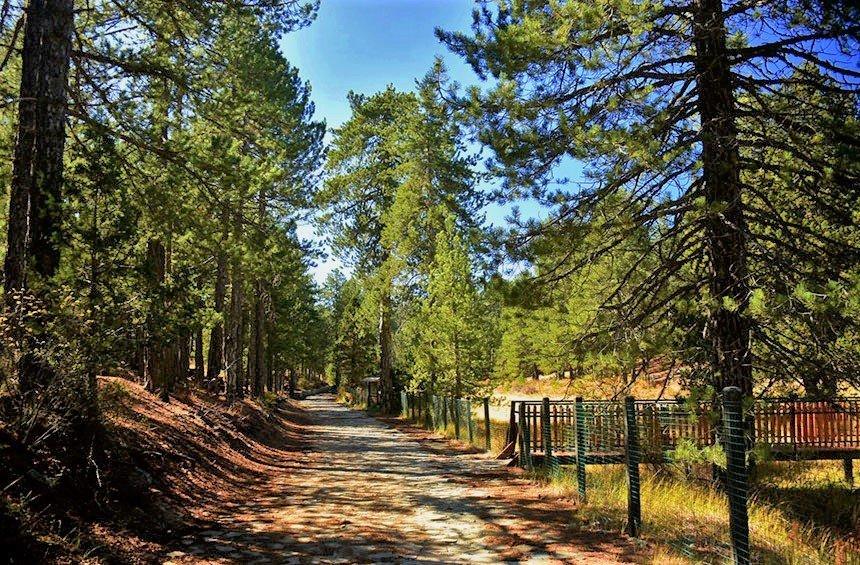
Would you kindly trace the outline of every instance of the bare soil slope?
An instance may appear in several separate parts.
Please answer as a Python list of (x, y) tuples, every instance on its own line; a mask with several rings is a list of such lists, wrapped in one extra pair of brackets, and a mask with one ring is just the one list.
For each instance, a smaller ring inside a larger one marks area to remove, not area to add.
[(284, 466), (302, 446), (302, 414), (290, 400), (281, 399), (269, 409), (247, 400), (226, 404), (222, 398), (198, 391), (185, 391), (166, 404), (136, 384), (119, 378), (107, 377), (99, 379), (105, 409), (105, 431), (92, 457), (93, 484), (71, 489), (62, 476), (63, 462), (52, 460), (52, 450), (26, 450), (0, 425), (0, 557), (0, 563), (45, 562), (68, 563), (88, 562), (147, 563), (161, 562), (169, 544), (185, 531), (196, 531), (209, 525), (212, 513), (245, 498)]

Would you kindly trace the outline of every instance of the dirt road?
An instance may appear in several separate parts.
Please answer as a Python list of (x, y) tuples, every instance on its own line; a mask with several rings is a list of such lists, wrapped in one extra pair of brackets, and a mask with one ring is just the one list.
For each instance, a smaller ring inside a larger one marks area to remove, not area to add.
[[(506, 480), (498, 461), (473, 455), (441, 455), (426, 449), (414, 438), (375, 419), (335, 403), (332, 397), (321, 397), (301, 402), (311, 421), (306, 432), (313, 438), (309, 451), (300, 454), (255, 498), (225, 508), (216, 528), (178, 540), (177, 549), (165, 556), (165, 561), (177, 563), (471, 563), (530, 562), (620, 563), (633, 558), (628, 544), (618, 541), (613, 533), (602, 537), (566, 530), (566, 517), (547, 514), (539, 508), (526, 508), (492, 494), (492, 489), (481, 487), (483, 475), (496, 482)], [(544, 523), (554, 518), (557, 524)]]

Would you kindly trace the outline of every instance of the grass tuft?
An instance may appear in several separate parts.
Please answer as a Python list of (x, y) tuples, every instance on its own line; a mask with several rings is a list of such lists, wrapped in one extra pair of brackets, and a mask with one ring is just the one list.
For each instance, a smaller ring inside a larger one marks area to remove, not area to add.
[[(684, 476), (679, 470), (671, 467), (643, 468), (641, 488), (643, 523), (642, 537), (652, 548), (652, 563), (698, 562), (722, 563), (731, 557), (728, 521), (728, 503), (725, 495), (714, 488), (708, 481)], [(749, 507), (751, 539), (755, 561), (762, 563), (813, 564), (822, 563), (860, 563), (860, 553), (845, 533), (833, 524), (811, 523), (790, 508), (772, 504), (756, 490)], [(627, 516), (627, 492), (625, 470), (620, 464), (587, 467), (588, 501), (582, 506), (579, 517), (585, 527), (623, 531)], [(540, 470), (534, 472), (535, 479), (541, 481), (556, 496), (577, 496), (576, 475), (568, 469), (552, 475)], [(855, 507), (859, 504), (855, 493), (845, 487), (833, 485), (836, 495), (832, 503), (837, 509), (847, 504)], [(786, 473), (776, 463), (759, 471), (768, 478), (772, 465), (778, 475)], [(809, 506), (815, 505), (816, 492), (810, 489), (807, 500)]]

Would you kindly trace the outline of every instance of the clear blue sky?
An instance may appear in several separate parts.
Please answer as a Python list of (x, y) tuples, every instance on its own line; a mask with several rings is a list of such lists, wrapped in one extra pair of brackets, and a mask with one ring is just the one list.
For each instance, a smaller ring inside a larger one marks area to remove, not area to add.
[[(309, 27), (286, 36), (281, 43), (282, 51), (292, 65), (298, 68), (302, 77), (310, 82), (317, 115), (325, 119), (329, 128), (337, 127), (349, 118), (349, 109), (346, 97), (349, 90), (366, 94), (378, 92), (390, 84), (401, 90), (413, 90), (416, 80), (428, 71), (437, 55), (443, 57), (452, 79), (463, 85), (476, 84), (477, 78), (469, 67), (458, 57), (448, 52), (435, 38), (434, 27), (467, 31), (471, 28), (473, 0), (322, 0), (318, 17)], [(322, 281), (328, 272), (337, 265), (335, 260), (326, 260), (313, 271), (317, 280)], [(496, 207), (487, 210), (488, 221), (500, 225), (508, 210)], [(520, 207), (523, 214), (533, 216), (542, 213), (534, 204), (525, 203)], [(313, 238), (312, 226), (301, 226), (298, 234), (305, 238)]]
[(474, 82), (475, 76), (460, 59), (446, 52), (444, 46), (438, 43), (433, 33), (435, 25), (447, 29), (469, 30), (473, 4), (471, 0), (322, 0), (318, 17), (309, 27), (286, 36), (282, 42), (283, 52), (290, 62), (299, 69), (303, 78), (310, 81), (318, 114), (327, 120), (329, 127), (336, 127), (350, 117), (346, 96), (350, 90), (371, 95), (391, 84), (401, 90), (412, 90), (416, 80), (428, 71), (436, 55), (444, 56), (452, 78), (465, 84)]

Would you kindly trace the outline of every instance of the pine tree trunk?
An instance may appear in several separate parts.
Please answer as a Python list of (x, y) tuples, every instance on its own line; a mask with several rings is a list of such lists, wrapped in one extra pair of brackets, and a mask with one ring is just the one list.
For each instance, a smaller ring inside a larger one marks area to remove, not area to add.
[(38, 82), (42, 52), (42, 38), (47, 16), (44, 0), (31, 0), (27, 11), (21, 55), (21, 73), (18, 104), (18, 121), (12, 166), (7, 237), (7, 249), (4, 265), (4, 293), (8, 303), (12, 306), (13, 295), (26, 287), (25, 273), (28, 261), (27, 252), (29, 233), (30, 196), (37, 130), (36, 110), (39, 97)]
[(390, 291), (386, 290), (383, 294), (383, 298), (380, 307), (379, 332), (380, 354), (380, 382), (382, 402), (382, 409), (384, 413), (393, 411), (393, 396), (394, 392), (393, 371), (392, 333), (391, 322), (391, 302)]
[[(211, 329), (207, 368), (207, 379), (214, 382), (219, 379), (223, 369), (225, 340), (223, 321), (218, 321)], [(219, 250), (216, 261), (216, 277), (214, 293), (214, 304), (215, 310), (223, 319), (227, 318), (225, 310), (227, 279), (227, 259), (225, 254)]]
[[(60, 207), (62, 193), (67, 102), (67, 90), (74, 19), (73, 0), (32, 0), (28, 6), (22, 49), (22, 63), (19, 95), (17, 136), (14, 151), (7, 238), (7, 253), (4, 264), (4, 295), (7, 308), (18, 309), (16, 296), (35, 281), (28, 280), (31, 271), (41, 279), (50, 279), (56, 272), (59, 262), (58, 234), (61, 226)], [(49, 364), (28, 350), (22, 357), (18, 367), (20, 392), (28, 393), (56, 376)]]
[(706, 202), (710, 211), (705, 227), (709, 264), (708, 280), (711, 296), (719, 303), (708, 319), (708, 334), (711, 344), (713, 383), (718, 391), (727, 386), (737, 386), (747, 395), (752, 394), (752, 373), (750, 343), (750, 322), (746, 314), (749, 297), (747, 277), (746, 236), (747, 228), (744, 216), (739, 168), (739, 152), (735, 119), (736, 113), (731, 70), (726, 48), (726, 33), (721, 0), (698, 0), (694, 21), (695, 66), (698, 84), (698, 110), (701, 118), (703, 176)]
[(67, 105), (67, 90), (74, 19), (73, 0), (32, 0), (28, 6), (22, 49), (21, 77), (19, 91), (17, 136), (14, 150), (7, 240), (7, 253), (4, 265), (5, 295), (26, 289), (28, 265), (32, 262), (34, 271), (46, 279), (53, 276), (60, 261), (56, 237), (60, 226), (59, 208), (63, 181), (63, 162)]
[(36, 115), (38, 136), (33, 167), (34, 174), (30, 198), (30, 213), (31, 219), (30, 246), (35, 272), (47, 279), (54, 275), (59, 264), (59, 233), (61, 226), (60, 212), (63, 177), (63, 161), (66, 135), (65, 128), (68, 102), (67, 98), (68, 76), (70, 65), (71, 43), (74, 26), (74, 0), (46, 0), (47, 17), (43, 38), (43, 55), (40, 61), (40, 79), (43, 92), (42, 100), (37, 104)]
[(242, 276), (238, 259), (234, 260), (231, 270), (231, 291), (230, 310), (228, 318), (228, 327), (226, 344), (227, 370), (227, 382), (226, 391), (229, 400), (235, 398), (241, 386), (242, 356), (242, 317), (243, 313)]
[(265, 361), (266, 382), (269, 390), (273, 392), (279, 392), (276, 388), (274, 368), (274, 349), (272, 345), (272, 335), (274, 327), (274, 310), (272, 304), (271, 292), (267, 292), (266, 297), (266, 313), (265, 330), (266, 338)]
[(258, 388), (258, 371), (257, 367), (258, 357), (257, 351), (258, 343), (256, 320), (256, 315), (258, 298), (256, 295), (256, 283), (254, 286), (254, 297), (251, 301), (250, 308), (251, 313), (250, 320), (250, 338), (248, 344), (248, 383), (251, 389), (251, 394), (255, 397), (259, 397), (262, 393)]
[(181, 335), (178, 346), (178, 370), (176, 375), (178, 384), (179, 383), (185, 384), (190, 372), (191, 350), (191, 343), (192, 335), (190, 331), (184, 330)]
[[(151, 390), (159, 390), (161, 399), (167, 401), (169, 397), (170, 383), (169, 375), (172, 369), (171, 349), (165, 338), (160, 331), (161, 322), (153, 317), (151, 312), (147, 321), (147, 332), (144, 359), (144, 376), (147, 388)], [(155, 293), (155, 299), (152, 307), (155, 312), (165, 312), (161, 288), (165, 282), (166, 260), (165, 248), (160, 240), (152, 239), (147, 243), (147, 252), (146, 271), (151, 292)]]
[(253, 371), (250, 375), (252, 381), (253, 391), (255, 396), (261, 396), (264, 391), (266, 379), (265, 340), (265, 304), (264, 299), (265, 289), (262, 282), (258, 281), (256, 285), (256, 293), (254, 305), (254, 313), (252, 323), (252, 336), (251, 338), (252, 346), (249, 352), (249, 365), (253, 365)]
[(194, 375), (194, 380), (198, 385), (203, 382), (204, 374), (204, 359), (205, 357), (203, 347), (203, 331), (202, 327), (196, 327), (194, 334), (194, 362), (195, 366)]
[(247, 367), (245, 364), (245, 350), (247, 341), (249, 322), (249, 311), (245, 306), (244, 294), (242, 297), (242, 307), (240, 327), (239, 328), (237, 370), (237, 379), (236, 396), (241, 399), (245, 397), (246, 388), (248, 384), (248, 378)]
[(462, 377), (460, 367), (460, 355), (459, 340), (455, 337), (454, 341), (455, 359), (455, 389), (454, 394), (455, 398), (462, 398)]

